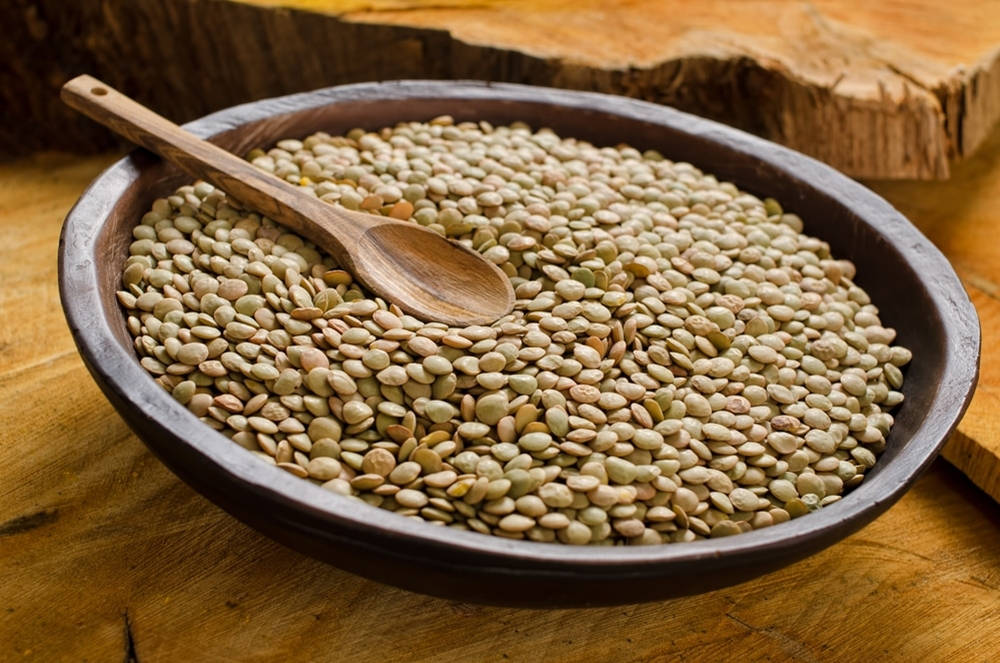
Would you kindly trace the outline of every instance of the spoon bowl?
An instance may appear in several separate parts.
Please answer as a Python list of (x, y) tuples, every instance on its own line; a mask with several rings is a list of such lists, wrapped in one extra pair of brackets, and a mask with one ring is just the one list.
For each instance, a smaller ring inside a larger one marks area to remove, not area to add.
[[(434, 232), (413, 224), (389, 223), (374, 225), (359, 238), (354, 261), (354, 271), (362, 281), (391, 284), (391, 292), (385, 293), (392, 301), (407, 302), (404, 310), (419, 318), (438, 321), (453, 325), (490, 324), (510, 311), (515, 303), (509, 279), (497, 265), (485, 262), (481, 256), (470, 249), (453, 243)], [(438, 261), (427, 259), (438, 256)], [(492, 269), (482, 269), (483, 264)]]

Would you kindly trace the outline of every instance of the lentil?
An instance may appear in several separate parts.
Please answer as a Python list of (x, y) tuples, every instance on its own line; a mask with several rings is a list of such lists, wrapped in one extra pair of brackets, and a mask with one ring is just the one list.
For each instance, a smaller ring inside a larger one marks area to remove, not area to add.
[(366, 291), (315, 246), (204, 183), (179, 187), (177, 195), (157, 201), (135, 229), (118, 296), (143, 367), (181, 403), (207, 424), (286, 470), (329, 490), (448, 526), (511, 537), (574, 544), (647, 544), (733, 535), (801, 516), (835, 502), (875, 464), (894, 420), (888, 412), (902, 401), (903, 368), (912, 358), (854, 280), (854, 265), (833, 257), (826, 243), (802, 234), (802, 221), (772, 199), (760, 200), (691, 166), (625, 146), (603, 148), (519, 124), (498, 127), (443, 118), (335, 137), (323, 133), (251, 153), (253, 164), (334, 203), (419, 223), (482, 254), (509, 275), (518, 297), (514, 311), (491, 325), (456, 328), (416, 319)]

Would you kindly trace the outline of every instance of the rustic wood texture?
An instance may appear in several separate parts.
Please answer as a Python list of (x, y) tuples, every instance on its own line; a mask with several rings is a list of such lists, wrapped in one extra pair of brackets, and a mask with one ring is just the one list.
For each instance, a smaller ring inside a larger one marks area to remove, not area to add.
[(134, 143), (153, 151), (194, 178), (204, 179), (242, 203), (315, 242), (372, 291), (415, 317), (457, 325), (490, 324), (513, 309), (515, 294), (507, 275), (496, 265), (482, 258), (480, 254), (417, 224), (406, 222), (413, 210), (412, 204), (400, 219), (392, 216), (397, 207), (387, 208), (388, 217), (327, 204), (299, 187), (262, 171), (241, 158), (199, 138), (90, 75), (81, 75), (65, 83), (60, 93), (65, 103)]
[[(751, 660), (813, 661), (926, 660), (994, 661), (1000, 658), (1000, 623), (995, 606), (1000, 587), (1000, 509), (940, 461), (891, 511), (864, 530), (814, 557), (750, 583), (685, 599), (607, 609), (538, 611), (482, 607), (424, 597), (363, 580), (294, 553), (262, 537), (204, 500), (169, 473), (126, 428), (96, 387), (77, 356), (57, 303), (55, 259), (60, 220), (89, 180), (113, 158), (41, 156), (0, 167), (0, 224), (8, 238), (0, 247), (0, 453), (4, 476), (0, 489), (0, 660), (242, 660), (586, 661)], [(995, 402), (1000, 374), (994, 340), (1000, 337), (1000, 309), (983, 288), (993, 288), (1000, 258), (991, 234), (1000, 208), (1000, 134), (995, 134), (989, 152), (947, 185), (895, 184), (878, 186), (949, 252), (968, 281), (983, 319), (985, 343), (981, 388), (947, 454), (978, 434), (996, 441)]]
[(990, 135), (977, 155), (956, 167), (953, 178), (946, 182), (907, 183), (903, 182), (869, 182), (871, 187), (890, 201), (922, 230), (948, 257), (965, 284), (980, 317), (983, 340), (979, 382), (972, 401), (955, 435), (944, 449), (943, 455), (972, 479), (980, 487), (1000, 502), (1000, 359), (1000, 246), (997, 242), (997, 230), (1000, 226), (1000, 129)]
[(748, 2), (661, 0), (608, 3), (597, 0), (448, 0), (432, 2), (413, 0), (88, 0), (12, 0), (0, 6), (0, 24), (14, 27), (0, 45), (0, 106), (9, 109), (8, 131), (0, 130), (0, 155), (51, 147), (87, 150), (111, 144), (109, 136), (69, 115), (56, 101), (58, 86), (74, 74), (90, 71), (173, 119), (186, 120), (237, 102), (342, 83), (397, 78), (479, 78), (626, 94), (710, 116), (812, 154), (856, 177), (945, 178), (951, 161), (971, 155), (1000, 115), (1000, 4), (976, 0), (857, 3), (850, 0), (753, 0)]

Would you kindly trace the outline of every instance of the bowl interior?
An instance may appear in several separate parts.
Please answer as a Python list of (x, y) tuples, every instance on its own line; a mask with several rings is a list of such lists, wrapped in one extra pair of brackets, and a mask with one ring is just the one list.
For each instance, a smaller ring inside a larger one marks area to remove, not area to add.
[[(898, 248), (872, 229), (846, 203), (822, 188), (822, 182), (804, 182), (750, 155), (719, 150), (715, 136), (701, 136), (597, 110), (569, 109), (547, 102), (501, 102), (477, 99), (429, 99), (360, 100), (349, 104), (334, 104), (257, 120), (212, 136), (212, 142), (240, 155), (254, 148), (268, 148), (282, 138), (302, 138), (318, 130), (337, 135), (357, 127), (374, 130), (403, 121), (418, 121), (449, 113), (458, 121), (487, 121), (496, 125), (522, 121), (535, 128), (550, 127), (564, 137), (577, 137), (603, 147), (626, 143), (640, 150), (656, 149), (673, 161), (687, 161), (756, 195), (775, 197), (786, 209), (803, 217), (806, 233), (828, 241), (836, 258), (850, 258), (858, 266), (858, 281), (879, 308), (883, 323), (899, 330), (898, 342), (912, 349), (916, 360), (906, 369), (905, 402), (896, 413), (896, 422), (881, 461), (867, 476), (876, 476), (925, 418), (936, 390), (938, 370), (934, 358), (941, 355), (944, 342), (944, 320), (929, 298), (925, 285)], [(130, 231), (156, 198), (171, 194), (174, 188), (192, 180), (174, 167), (143, 154), (140, 175), (115, 206), (100, 236), (107, 253), (99, 268), (103, 307), (118, 341), (128, 349), (132, 345), (114, 294), (131, 239)]]

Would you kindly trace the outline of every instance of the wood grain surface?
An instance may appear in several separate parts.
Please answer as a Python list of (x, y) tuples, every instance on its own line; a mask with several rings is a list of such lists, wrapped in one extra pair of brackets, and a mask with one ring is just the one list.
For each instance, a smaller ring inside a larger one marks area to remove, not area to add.
[(871, 187), (886, 198), (921, 229), (948, 257), (965, 284), (980, 317), (983, 341), (978, 388), (956, 434), (945, 447), (943, 455), (995, 499), (1000, 501), (1000, 240), (1000, 127), (987, 138), (982, 147), (972, 158), (956, 167), (953, 178), (946, 182), (868, 182)]
[[(0, 245), (0, 611), (0, 660), (175, 661), (588, 661), (763, 660), (786, 661), (993, 661), (1000, 658), (1000, 508), (940, 460), (893, 509), (864, 530), (814, 557), (753, 582), (685, 599), (607, 609), (539, 611), (484, 607), (429, 598), (360, 579), (280, 547), (222, 512), (172, 476), (127, 429), (91, 380), (76, 353), (58, 306), (55, 261), (60, 220), (85, 186), (113, 158), (45, 155), (0, 166), (0, 225), (7, 239)], [(960, 463), (966, 439), (996, 443), (995, 403), (1000, 377), (995, 339), (1000, 338), (1000, 309), (996, 305), (999, 253), (994, 238), (1000, 207), (1000, 136), (993, 135), (984, 154), (947, 185), (897, 184), (878, 186), (953, 257), (980, 309), (986, 341), (981, 388), (946, 455)]]
[(110, 135), (71, 116), (57, 101), (58, 86), (81, 72), (93, 73), (172, 119), (186, 121), (234, 103), (343, 83), (401, 78), (484, 79), (617, 93), (663, 103), (718, 119), (812, 154), (854, 176), (945, 178), (951, 161), (971, 155), (1000, 115), (1000, 3), (966, 0), (944, 3), (922, 0), (859, 3), (852, 0), (701, 0), (637, 0), (610, 3), (596, 0), (300, 0), (11, 0), (0, 4), (0, 25), (11, 26), (0, 46), (0, 102), (9, 119), (0, 130), (0, 155), (54, 147), (87, 150), (111, 145)]

